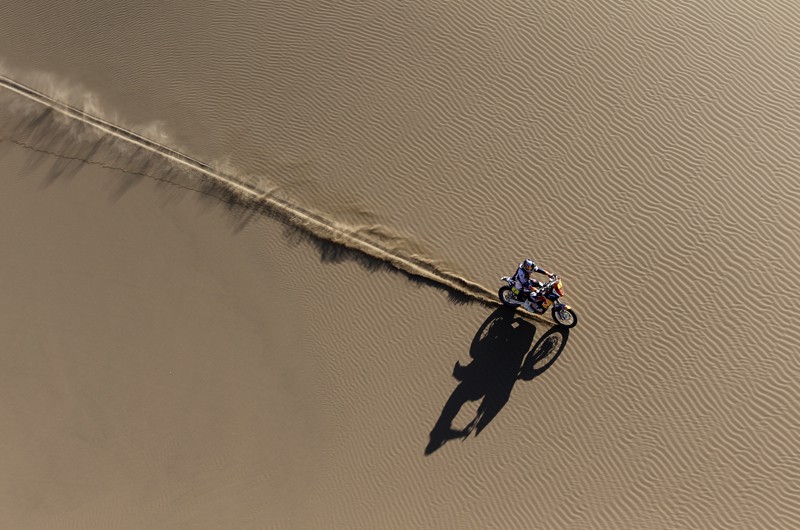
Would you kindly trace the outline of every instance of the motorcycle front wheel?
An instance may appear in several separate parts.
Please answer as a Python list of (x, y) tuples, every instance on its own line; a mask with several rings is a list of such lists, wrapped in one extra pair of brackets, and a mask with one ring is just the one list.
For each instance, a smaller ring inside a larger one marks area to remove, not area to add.
[(513, 303), (510, 301), (515, 299), (515, 295), (512, 291), (510, 286), (504, 286), (499, 289), (498, 295), (501, 303), (507, 307), (515, 308), (518, 304)]
[(572, 328), (577, 324), (578, 320), (577, 314), (570, 308), (563, 306), (558, 307), (554, 306), (552, 310), (552, 317), (556, 324), (568, 328)]

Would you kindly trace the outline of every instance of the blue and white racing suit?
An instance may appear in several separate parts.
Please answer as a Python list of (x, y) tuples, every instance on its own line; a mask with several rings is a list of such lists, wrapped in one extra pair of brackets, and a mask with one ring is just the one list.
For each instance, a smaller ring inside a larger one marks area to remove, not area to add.
[[(530, 277), (530, 273), (526, 272), (523, 267), (524, 262), (519, 264), (517, 271), (512, 277), (514, 281), (515, 295), (519, 296), (519, 291), (532, 291), (542, 286), (542, 283), (537, 280)], [(531, 272), (535, 272), (544, 274), (548, 274), (548, 272), (534, 264), (533, 268)]]

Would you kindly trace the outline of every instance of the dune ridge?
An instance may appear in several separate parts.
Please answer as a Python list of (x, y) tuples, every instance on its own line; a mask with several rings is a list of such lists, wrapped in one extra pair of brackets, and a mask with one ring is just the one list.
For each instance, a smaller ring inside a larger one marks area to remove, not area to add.
[[(273, 195), (268, 191), (263, 191), (239, 178), (222, 172), (205, 163), (129, 130), (94, 116), (70, 105), (65, 104), (5, 76), (0, 76), (0, 86), (111, 136), (153, 153), (169, 161), (198, 172), (232, 193), (237, 203), (247, 206), (265, 208), (276, 214), (295, 227), (305, 231), (314, 237), (363, 253), (413, 277), (432, 282), (470, 300), (493, 306), (498, 305), (494, 293), (485, 287), (453, 273), (433, 261), (417, 256), (402, 255), (396, 250), (305, 208)], [(23, 147), (33, 148), (21, 142), (14, 142)]]

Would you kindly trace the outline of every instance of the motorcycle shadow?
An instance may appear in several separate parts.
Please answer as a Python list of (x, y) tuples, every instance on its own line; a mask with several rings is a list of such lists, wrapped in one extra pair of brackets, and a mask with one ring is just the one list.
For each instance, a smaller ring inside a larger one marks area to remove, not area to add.
[[(492, 313), (481, 326), (472, 341), (470, 348), (471, 362), (465, 366), (456, 361), (452, 375), (459, 382), (446, 403), (430, 434), (430, 440), (425, 450), (425, 455), (431, 454), (452, 439), (466, 439), (473, 431), (476, 436), (493, 420), (508, 401), (512, 390), (518, 379), (529, 381), (540, 375), (550, 368), (560, 355), (566, 345), (569, 335), (568, 329), (555, 326), (546, 331), (531, 348), (537, 327), (512, 309), (501, 307)], [(481, 400), (476, 413), (464, 428), (453, 428), (453, 422), (465, 403)]]

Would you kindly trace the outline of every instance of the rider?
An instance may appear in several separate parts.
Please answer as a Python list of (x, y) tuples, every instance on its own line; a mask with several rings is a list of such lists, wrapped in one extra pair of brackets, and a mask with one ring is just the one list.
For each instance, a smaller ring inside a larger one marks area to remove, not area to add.
[(528, 293), (536, 288), (541, 287), (543, 284), (530, 276), (532, 272), (545, 274), (549, 277), (552, 277), (552, 274), (535, 264), (532, 259), (527, 259), (520, 263), (516, 272), (512, 278), (514, 281), (514, 288), (515, 294), (521, 301), (523, 298), (522, 292)]

